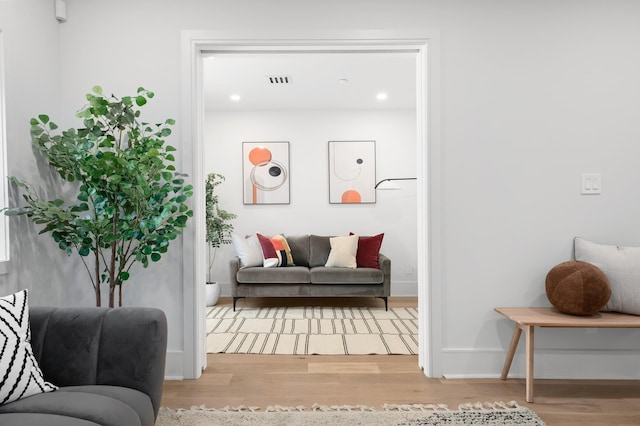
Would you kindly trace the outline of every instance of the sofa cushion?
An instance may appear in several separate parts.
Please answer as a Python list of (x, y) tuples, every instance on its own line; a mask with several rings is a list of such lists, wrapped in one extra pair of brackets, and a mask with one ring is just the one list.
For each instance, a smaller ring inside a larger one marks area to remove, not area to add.
[(264, 268), (271, 268), (280, 266), (280, 260), (276, 251), (270, 239), (267, 237), (257, 232), (257, 237), (259, 241), (262, 250), (263, 264)]
[(274, 235), (270, 240), (275, 250), (279, 260), (279, 266), (289, 267), (290, 266), (295, 266), (294, 263), (291, 252), (291, 250), (286, 238), (282, 235)]
[(287, 240), (290, 248), (294, 264), (298, 266), (303, 266), (308, 267), (309, 265), (310, 248), (309, 244), (309, 235), (286, 235)]
[(87, 393), (97, 395), (101, 395), (118, 400), (128, 405), (135, 410), (138, 416), (141, 420), (141, 425), (153, 425), (155, 422), (155, 416), (154, 409), (149, 396), (142, 392), (129, 388), (119, 386), (99, 385), (87, 385), (85, 386), (71, 386), (59, 388), (59, 392), (82, 393)]
[(98, 423), (76, 418), (59, 415), (36, 413), (6, 413), (4, 414), (0, 414), (0, 425), (5, 426), (23, 426), (27, 425), (32, 426), (100, 426)]
[[(75, 391), (75, 392), (59, 391), (34, 395), (0, 407), (0, 419), (3, 413), (35, 413), (60, 415), (84, 420), (106, 426), (138, 425), (145, 426), (150, 426), (154, 424), (153, 415), (149, 424), (148, 416), (144, 419), (140, 418), (136, 410), (128, 402), (123, 402), (122, 399), (130, 396), (132, 392), (125, 392), (117, 398), (90, 392)], [(134, 392), (139, 392), (130, 389), (122, 388)], [(149, 399), (149, 408), (151, 404)]]
[(548, 273), (545, 280), (545, 292), (550, 303), (561, 312), (573, 315), (593, 315), (603, 308), (611, 296), (611, 289), (607, 278), (603, 271), (591, 263), (580, 261), (565, 261), (553, 267)]
[(0, 404), (8, 403), (43, 392), (54, 391), (57, 387), (45, 381), (41, 370), (32, 351), (29, 319), (28, 290), (23, 290), (12, 295), (0, 298), (0, 373)]
[[(43, 346), (39, 351), (49, 356), (42, 356), (40, 363), (44, 375), (52, 382), (60, 386), (96, 384), (96, 368), (100, 353), (101, 345), (100, 341), (104, 318), (107, 308), (89, 309), (80, 317), (75, 311), (58, 310), (47, 319), (46, 335), (42, 340)], [(34, 341), (34, 349), (37, 347)]]
[(640, 247), (621, 247), (613, 245), (598, 244), (579, 238), (574, 238), (575, 259), (593, 264), (602, 270), (608, 279), (611, 289), (611, 297), (602, 310), (607, 311), (614, 311), (636, 315), (640, 315)]
[(283, 268), (265, 268), (257, 267), (240, 269), (236, 274), (236, 281), (241, 284), (245, 283), (258, 284), (263, 283), (267, 284), (272, 283), (301, 284), (306, 284), (310, 282), (310, 275), (308, 267), (296, 266)]
[(350, 235), (352, 236), (336, 237), (330, 238), (331, 249), (325, 267), (336, 267), (351, 268), (353, 269), (357, 267), (356, 257), (358, 245), (358, 235)]
[[(358, 267), (379, 268), (379, 254), (381, 247), (384, 233), (382, 233), (377, 235), (368, 237), (364, 236), (359, 236), (356, 258)], [(352, 233), (349, 235), (356, 235)]]
[(310, 269), (310, 278), (312, 284), (343, 284), (347, 285), (356, 284), (382, 284), (384, 280), (384, 274), (380, 269), (370, 268), (359, 268), (355, 269), (343, 268), (316, 267)]
[(159, 410), (162, 396), (166, 358), (166, 346), (167, 324), (165, 315), (160, 309), (140, 307), (126, 307), (115, 309), (91, 307), (60, 308), (36, 306), (30, 309), (33, 337), (32, 346), (46, 378), (59, 386), (99, 385), (115, 385), (138, 390), (148, 395), (152, 401), (155, 413)]
[(264, 268), (279, 267), (285, 267), (294, 266), (294, 264), (290, 248), (286, 239), (283, 235), (276, 235), (272, 237), (267, 237), (259, 233), (256, 234), (262, 250), (263, 264)]
[(244, 238), (236, 234), (232, 234), (231, 238), (236, 253), (240, 261), (240, 268), (259, 266), (262, 266), (263, 262), (262, 253), (262, 249), (256, 234), (244, 237)]
[(326, 264), (331, 248), (330, 240), (331, 236), (324, 236), (310, 235), (309, 240), (309, 267), (316, 267), (323, 266)]

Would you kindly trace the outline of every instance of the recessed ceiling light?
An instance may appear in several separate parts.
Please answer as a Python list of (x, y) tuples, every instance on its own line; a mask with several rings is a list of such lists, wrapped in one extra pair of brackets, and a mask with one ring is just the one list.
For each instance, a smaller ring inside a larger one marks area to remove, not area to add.
[(387, 93), (381, 92), (376, 95), (376, 98), (379, 100), (384, 100), (388, 98), (388, 97)]
[(345, 78), (341, 78), (343, 79), (339, 79), (338, 82), (338, 83), (343, 84), (345, 84), (349, 82), (349, 80)]
[(233, 93), (230, 97), (230, 100), (236, 102), (240, 100), (241, 99), (240, 95), (234, 94)]

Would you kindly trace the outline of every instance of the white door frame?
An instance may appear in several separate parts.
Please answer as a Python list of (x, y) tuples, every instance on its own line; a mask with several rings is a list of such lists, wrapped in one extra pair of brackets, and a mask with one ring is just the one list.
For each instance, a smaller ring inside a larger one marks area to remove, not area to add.
[(205, 331), (205, 283), (206, 267), (205, 250), (199, 249), (205, 242), (204, 196), (204, 148), (203, 127), (204, 117), (202, 93), (202, 52), (230, 52), (249, 51), (265, 53), (272, 51), (282, 51), (306, 53), (325, 51), (330, 52), (375, 51), (416, 53), (417, 193), (417, 256), (419, 331), (419, 364), (428, 377), (439, 377), (441, 373), (441, 302), (440, 197), (441, 178), (440, 165), (439, 38), (437, 32), (404, 32), (374, 31), (370, 32), (352, 31), (327, 34), (304, 34), (288, 32), (273, 32), (252, 37), (234, 32), (184, 31), (182, 35), (182, 119), (180, 123), (183, 148), (182, 169), (192, 177), (194, 192), (192, 203), (195, 226), (188, 227), (183, 234), (183, 322), (184, 326), (182, 364), (184, 378), (198, 378), (206, 364)]

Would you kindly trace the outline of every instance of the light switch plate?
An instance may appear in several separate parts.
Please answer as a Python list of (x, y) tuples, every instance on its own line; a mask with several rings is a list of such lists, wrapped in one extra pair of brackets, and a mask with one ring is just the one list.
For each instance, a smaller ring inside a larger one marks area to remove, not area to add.
[(601, 194), (602, 188), (602, 179), (600, 173), (583, 173), (581, 176), (581, 194), (586, 195), (596, 195)]

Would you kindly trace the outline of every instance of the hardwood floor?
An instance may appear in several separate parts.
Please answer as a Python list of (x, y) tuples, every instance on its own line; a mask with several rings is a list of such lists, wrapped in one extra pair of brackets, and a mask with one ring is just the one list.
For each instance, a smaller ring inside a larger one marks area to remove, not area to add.
[[(264, 408), (271, 405), (311, 407), (314, 403), (326, 405), (366, 405), (381, 409), (384, 403), (446, 403), (453, 409), (460, 403), (482, 401), (515, 401), (520, 405), (530, 407), (549, 425), (640, 425), (640, 381), (586, 380), (535, 380), (535, 403), (526, 403), (525, 398), (524, 379), (471, 379), (459, 380), (427, 378), (418, 367), (417, 356), (396, 355), (392, 356), (373, 355), (363, 356), (317, 356), (243, 355), (208, 354), (208, 366), (199, 380), (167, 381), (164, 386), (163, 405), (172, 408), (187, 408), (200, 405), (215, 408), (244, 405)], [(318, 306), (318, 300), (293, 299), (239, 301), (239, 306), (273, 306), (310, 304)], [(389, 306), (417, 306), (416, 298), (392, 298)], [(364, 305), (383, 302), (364, 299), (350, 302)], [(222, 298), (218, 305), (231, 304), (230, 300)], [(326, 300), (326, 303), (341, 304), (338, 300)]]

